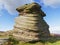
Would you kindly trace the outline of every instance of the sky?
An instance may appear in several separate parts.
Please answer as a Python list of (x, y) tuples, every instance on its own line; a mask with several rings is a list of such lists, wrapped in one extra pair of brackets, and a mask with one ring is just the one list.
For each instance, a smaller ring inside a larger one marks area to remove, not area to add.
[(13, 27), (15, 23), (14, 19), (18, 16), (19, 13), (16, 11), (16, 8), (25, 4), (26, 4), (30, 3), (35, 2), (41, 5), (42, 6), (42, 10), (45, 12), (46, 16), (45, 18), (44, 16), (45, 21), (47, 22), (50, 27), (49, 26), (50, 33), (53, 33), (60, 34), (60, 20), (59, 22), (60, 18), (60, 0), (0, 0), (0, 31), (6, 31), (11, 30), (15, 27)]

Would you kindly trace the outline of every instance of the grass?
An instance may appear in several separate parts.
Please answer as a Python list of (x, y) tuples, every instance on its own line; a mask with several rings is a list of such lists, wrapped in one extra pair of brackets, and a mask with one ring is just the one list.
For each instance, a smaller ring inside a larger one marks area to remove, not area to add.
[(27, 43), (21, 42), (18, 44), (16, 45), (60, 45), (60, 41), (58, 41), (53, 43), (49, 42), (41, 43), (42, 42), (32, 43), (34, 44), (30, 43)]
[(20, 43), (16, 45), (60, 45), (60, 39), (57, 38), (60, 38), (60, 37), (51, 37), (49, 40), (44, 42), (44, 40), (41, 41), (36, 43), (31, 43), (19, 42)]
[[(60, 39), (57, 38), (60, 38), (60, 37), (52, 37), (48, 40), (46, 41), (42, 40), (39, 42), (34, 43), (30, 43), (19, 41), (18, 41), (12, 37), (9, 39), (9, 42), (6, 43), (9, 43), (10, 42), (12, 45), (60, 45)], [(5, 45), (10, 45), (5, 43), (4, 45), (7, 44)], [(13, 43), (11, 43), (11, 42), (12, 42)]]
[(18, 44), (16, 45), (44, 45), (44, 44), (40, 42), (34, 43), (29, 43), (21, 42)]
[[(17, 44), (16, 45), (60, 45), (60, 41), (57, 41), (57, 42), (51, 43), (51, 42), (45, 42), (45, 43), (42, 43), (42, 42), (37, 42), (37, 43), (25, 43), (25, 42), (20, 42)], [(4, 44), (4, 45), (6, 45)], [(14, 45), (15, 45), (15, 44)]]
[(10, 36), (0, 36), (0, 38), (8, 38)]
[(58, 41), (53, 43), (49, 42), (46, 42), (45, 45), (60, 45), (60, 41)]

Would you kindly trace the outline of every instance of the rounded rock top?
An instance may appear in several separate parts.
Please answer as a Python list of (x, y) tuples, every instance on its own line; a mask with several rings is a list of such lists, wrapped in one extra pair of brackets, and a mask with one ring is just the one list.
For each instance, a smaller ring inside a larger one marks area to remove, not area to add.
[(16, 10), (21, 14), (23, 15), (23, 14), (27, 13), (32, 14), (30, 13), (34, 14), (38, 14), (42, 16), (43, 17), (47, 15), (41, 10), (41, 6), (37, 3), (34, 2), (30, 4), (26, 4), (17, 8)]

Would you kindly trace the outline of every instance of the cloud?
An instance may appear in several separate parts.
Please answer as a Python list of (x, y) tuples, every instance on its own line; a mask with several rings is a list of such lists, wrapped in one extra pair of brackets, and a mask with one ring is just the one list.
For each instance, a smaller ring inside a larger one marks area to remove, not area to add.
[(53, 33), (60, 34), (60, 26), (51, 26), (49, 29), (51, 33)]
[(60, 7), (60, 0), (41, 0), (42, 2), (45, 6), (49, 6), (55, 8)]
[(33, 2), (33, 0), (0, 0), (0, 10), (4, 9), (3, 8), (7, 10), (10, 14), (16, 13), (16, 8), (19, 6), (24, 5), (24, 4)]

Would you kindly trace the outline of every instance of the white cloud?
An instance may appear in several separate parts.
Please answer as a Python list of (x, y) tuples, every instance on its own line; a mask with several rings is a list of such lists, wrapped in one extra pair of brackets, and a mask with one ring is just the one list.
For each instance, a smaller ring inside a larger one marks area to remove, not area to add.
[(33, 2), (33, 0), (0, 0), (0, 9), (1, 11), (4, 7), (10, 14), (12, 14), (16, 12), (16, 8), (19, 6), (24, 5), (24, 4)]
[(45, 6), (49, 6), (55, 8), (60, 7), (60, 0), (41, 0), (42, 2)]
[(51, 26), (50, 29), (49, 29), (51, 33), (53, 33), (60, 34), (60, 26)]

